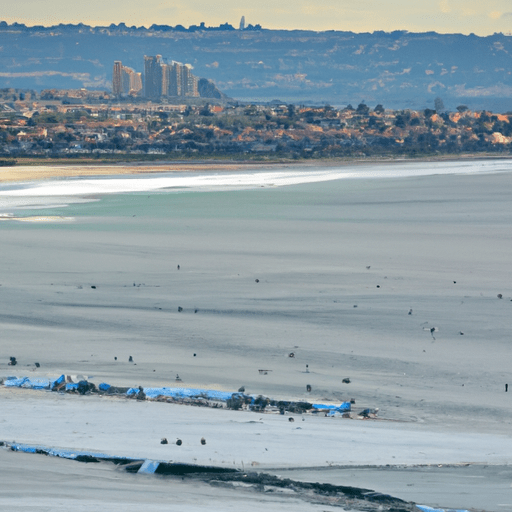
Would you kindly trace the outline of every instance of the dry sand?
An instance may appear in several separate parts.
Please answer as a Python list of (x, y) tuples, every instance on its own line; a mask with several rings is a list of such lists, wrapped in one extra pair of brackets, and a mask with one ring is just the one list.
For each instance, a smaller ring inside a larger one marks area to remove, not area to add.
[[(98, 202), (35, 213), (74, 217), (71, 223), (0, 223), (2, 241), (0, 251), (0, 375), (83, 375), (98, 383), (151, 386), (173, 385), (176, 373), (183, 379), (182, 385), (235, 391), (243, 384), (248, 392), (278, 398), (338, 403), (354, 397), (355, 411), (379, 406), (379, 421), (366, 421), (306, 416), (290, 424), (284, 416), (199, 409), (182, 406), (1, 389), (0, 440), (43, 444), (186, 462), (209, 463), (262, 469), (340, 465), (396, 465), (473, 463), (476, 472), (462, 492), (459, 466), (448, 469), (445, 478), (427, 480), (418, 490), (389, 484), (389, 472), (373, 470), (374, 490), (407, 490), (406, 499), (432, 505), (499, 510), (512, 510), (502, 479), (494, 479), (495, 487), (485, 485), (488, 464), (506, 468), (511, 458), (512, 389), (506, 394), (504, 385), (510, 381), (510, 348), (512, 221), (512, 173), (337, 181), (249, 191), (111, 196)], [(14, 505), (13, 492), (22, 493), (21, 473), (31, 481), (45, 481), (36, 470), (38, 456), (0, 453), (2, 479), (8, 478), (11, 491), (0, 491), (0, 504)], [(238, 500), (207, 487), (204, 498), (195, 500), (182, 485), (183, 510), (229, 510)], [(65, 461), (98, 492), (97, 510), (116, 510), (113, 486), (104, 486), (88, 467)], [(148, 510), (168, 510), (159, 500), (167, 482), (141, 477), (157, 493), (144, 493)], [(80, 485), (58, 486), (55, 497), (67, 492), (66, 506), (76, 509), (84, 498)], [(267, 495), (248, 495), (245, 510), (262, 509)], [(174, 445), (162, 449), (160, 437), (188, 439), (179, 453)], [(141, 486), (141, 480), (114, 473), (119, 486)], [(358, 474), (349, 483), (368, 487), (367, 474)], [(65, 464), (44, 459), (57, 474)], [(6, 366), (10, 356), (17, 356), (19, 366)], [(270, 508), (285, 511), (281, 497)], [(204, 448), (197, 442), (202, 435), (209, 441)], [(41, 503), (34, 510), (56, 509)], [(311, 477), (318, 481), (318, 470), (310, 470)], [(394, 483), (406, 481), (399, 472)], [(501, 486), (498, 494), (485, 490)], [(312, 503), (300, 504), (313, 511)]]
[(188, 171), (192, 169), (196, 172), (229, 171), (237, 171), (256, 166), (249, 163), (241, 164), (211, 163), (199, 163), (193, 162), (188, 164), (180, 163), (171, 164), (135, 165), (120, 164), (116, 165), (61, 165), (17, 166), (0, 168), (0, 183), (4, 183), (46, 179), (55, 178), (63, 178), (101, 176), (124, 175), (134, 175), (153, 174), (165, 172), (181, 172)]

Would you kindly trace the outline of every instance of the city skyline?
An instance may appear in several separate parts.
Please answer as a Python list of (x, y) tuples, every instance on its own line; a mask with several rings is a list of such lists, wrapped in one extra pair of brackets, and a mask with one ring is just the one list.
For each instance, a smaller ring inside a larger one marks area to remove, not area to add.
[(221, 0), (214, 5), (204, 0), (177, 0), (170, 5), (165, 5), (158, 0), (148, 0), (141, 10), (140, 3), (133, 0), (113, 0), (107, 3), (93, 0), (84, 4), (77, 4), (71, 11), (63, 0), (49, 0), (43, 3), (26, 0), (17, 0), (2, 7), (2, 20), (10, 24), (16, 22), (28, 25), (86, 24), (96, 26), (124, 23), (129, 26), (149, 26), (153, 24), (182, 25), (186, 27), (204, 22), (208, 26), (216, 26), (227, 22), (237, 28), (243, 15), (247, 24), (259, 24), (268, 29), (334, 30), (360, 32), (407, 30), (413, 32), (435, 31), (441, 33), (472, 33), (482, 36), (500, 32), (508, 34), (512, 32), (512, 8), (508, 0), (493, 0), (483, 3), (473, 0), (426, 0), (420, 4), (413, 4), (405, 0), (390, 0), (384, 4), (368, 0), (356, 3), (348, 0), (320, 0), (314, 3), (309, 0), (282, 0), (277, 3), (262, 2), (258, 4), (244, 0)]

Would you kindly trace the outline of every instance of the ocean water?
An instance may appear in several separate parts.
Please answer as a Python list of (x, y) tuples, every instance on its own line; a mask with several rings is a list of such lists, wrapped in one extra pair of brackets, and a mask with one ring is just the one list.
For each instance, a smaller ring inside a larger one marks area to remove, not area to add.
[(40, 181), (0, 184), (0, 214), (12, 214), (21, 210), (55, 209), (72, 204), (96, 201), (101, 197), (114, 194), (175, 193), (235, 191), (263, 188), (279, 188), (294, 185), (316, 183), (326, 183), (340, 180), (381, 179), (416, 177), (432, 175), (473, 174), (510, 172), (512, 168), (512, 160), (483, 160), (477, 161), (423, 162), (397, 162), (380, 164), (354, 165), (312, 168), (296, 167), (272, 170), (253, 170), (238, 172), (174, 172), (149, 175), (75, 178), (63, 178)]

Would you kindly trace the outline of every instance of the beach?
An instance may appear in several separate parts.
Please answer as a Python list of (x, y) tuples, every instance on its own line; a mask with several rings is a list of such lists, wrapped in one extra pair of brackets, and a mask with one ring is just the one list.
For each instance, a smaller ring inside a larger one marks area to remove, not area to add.
[[(379, 408), (375, 419), (350, 419), (337, 416), (222, 410), (114, 397), (84, 396), (0, 387), (0, 441), (104, 452), (121, 456), (262, 471), (300, 480), (359, 486), (428, 506), (493, 511), (512, 510), (510, 429), (512, 421), (510, 354), (512, 190), (512, 164), (507, 161), (398, 164), (311, 168), (258, 169), (170, 170), (168, 175), (131, 176), (96, 173), (79, 179), (52, 174), (42, 181), (4, 181), (0, 189), (0, 325), (0, 376), (56, 377), (63, 374), (118, 386), (175, 386), (236, 392), (243, 385), (247, 394), (333, 405), (352, 400), (352, 412)], [(28, 502), (15, 502), (30, 482), (35, 494), (44, 486), (41, 458), (54, 490), (32, 510), (88, 510), (136, 509), (119, 489), (137, 488), (145, 510), (168, 510), (169, 488), (176, 502), (171, 510), (231, 510), (244, 500), (243, 510), (340, 510), (294, 497), (171, 480), (160, 476), (129, 475), (113, 468), (0, 450), (0, 473), (10, 492), (0, 491), (0, 504), (26, 511)], [(87, 481), (95, 491), (94, 500), (84, 490)], [(60, 473), (77, 476), (65, 485)], [(16, 367), (7, 365), (11, 356), (18, 358)], [(174, 443), (177, 437), (185, 441), (179, 449)], [(431, 472), (444, 466), (441, 477)]]

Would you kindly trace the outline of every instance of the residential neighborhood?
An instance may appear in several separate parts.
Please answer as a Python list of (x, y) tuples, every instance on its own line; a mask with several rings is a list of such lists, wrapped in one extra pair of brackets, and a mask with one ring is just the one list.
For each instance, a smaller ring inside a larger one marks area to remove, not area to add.
[(178, 104), (142, 99), (119, 101), (107, 92), (80, 90), (45, 90), (40, 93), (3, 88), (0, 92), (0, 157), (5, 158), (27, 157), (38, 158), (103, 158), (107, 159), (134, 158), (166, 159), (199, 157), (287, 158), (296, 159), (345, 157), (459, 155), (465, 153), (509, 153), (512, 149), (512, 113), (475, 112), (462, 105), (452, 112), (445, 111), (440, 101), (438, 110), (388, 110), (383, 105), (369, 106), (365, 104), (344, 107), (287, 105), (276, 100), (265, 104), (240, 103), (233, 101), (209, 103), (205, 100)]

